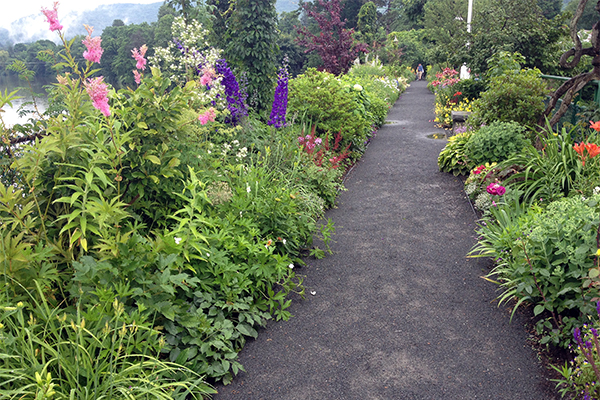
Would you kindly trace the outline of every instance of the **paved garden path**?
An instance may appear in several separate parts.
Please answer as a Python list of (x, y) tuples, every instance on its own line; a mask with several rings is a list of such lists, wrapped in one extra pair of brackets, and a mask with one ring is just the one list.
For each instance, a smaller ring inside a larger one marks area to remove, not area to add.
[(388, 113), (389, 123), (381, 128), (362, 159), (350, 174), (346, 183), (347, 190), (339, 195), (338, 208), (326, 212), (337, 227), (333, 254), (322, 260), (311, 260), (297, 272), (306, 276), (307, 299), (294, 302), (291, 311), (294, 317), (287, 322), (269, 323), (256, 340), (248, 343), (240, 354), (240, 360), (247, 372), (239, 374), (229, 386), (219, 386), (215, 399), (274, 400), (412, 400), (496, 399), (501, 400), (548, 400), (556, 398), (545, 372), (528, 343), (523, 317), (517, 316), (510, 324), (508, 310), (495, 304), (496, 287), (480, 278), (490, 269), (489, 261), (464, 257), (475, 242), (475, 216), (462, 190), (462, 181), (437, 169), (437, 156), (446, 141), (426, 137), (439, 130), (432, 124), (434, 96), (426, 89), (426, 82), (414, 82)]

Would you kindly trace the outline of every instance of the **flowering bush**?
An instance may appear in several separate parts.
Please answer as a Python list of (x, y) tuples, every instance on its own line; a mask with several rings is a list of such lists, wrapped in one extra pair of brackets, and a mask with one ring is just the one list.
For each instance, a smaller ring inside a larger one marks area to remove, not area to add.
[(474, 204), (477, 209), (485, 213), (492, 207), (496, 207), (504, 202), (502, 197), (506, 192), (506, 188), (502, 186), (500, 180), (505, 178), (507, 174), (506, 171), (496, 168), (496, 163), (486, 163), (478, 166), (471, 171), (469, 176), (465, 182), (464, 190), (470, 199), (474, 200)]
[(428, 85), (434, 88), (445, 88), (451, 86), (460, 81), (458, 77), (458, 71), (450, 68), (444, 68), (442, 72), (436, 74), (436, 79), (431, 81)]

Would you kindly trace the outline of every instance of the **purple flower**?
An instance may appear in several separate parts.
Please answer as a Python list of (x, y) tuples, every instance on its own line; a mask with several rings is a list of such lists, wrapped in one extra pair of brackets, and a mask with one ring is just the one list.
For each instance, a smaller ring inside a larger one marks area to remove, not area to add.
[(248, 115), (246, 107), (243, 100), (244, 96), (240, 92), (239, 85), (233, 73), (224, 59), (219, 59), (215, 64), (216, 72), (223, 77), (221, 83), (224, 87), (228, 108), (230, 112), (230, 116), (226, 118), (226, 122), (235, 125), (241, 120), (241, 118)]
[(598, 301), (597, 304), (596, 310), (599, 317), (600, 317), (600, 301)]
[(583, 348), (583, 343), (581, 337), (581, 332), (578, 326), (574, 330), (574, 338), (578, 344), (582, 346)]
[(286, 125), (286, 117), (288, 97), (288, 84), (289, 74), (287, 70), (287, 66), (285, 62), (283, 67), (279, 69), (278, 81), (274, 96), (274, 99), (270, 116), (269, 125), (273, 125), (277, 128), (280, 128)]

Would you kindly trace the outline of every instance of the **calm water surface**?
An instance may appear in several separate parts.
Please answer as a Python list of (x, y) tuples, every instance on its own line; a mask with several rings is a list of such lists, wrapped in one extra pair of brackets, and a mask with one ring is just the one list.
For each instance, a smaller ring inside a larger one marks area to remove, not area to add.
[[(33, 104), (25, 104), (32, 101), (32, 97), (26, 82), (20, 80), (16, 77), (0, 77), (0, 90), (3, 96), (6, 89), (9, 93), (17, 88), (21, 87), (17, 95), (22, 97), (22, 98), (12, 101), (12, 108), (7, 105), (3, 108), (2, 119), (7, 126), (11, 126), (17, 123), (26, 123), (28, 116), (20, 117), (18, 113), (19, 109), (22, 107), (27, 110), (34, 110)], [(46, 110), (48, 103), (46, 95), (43, 86), (51, 83), (41, 80), (36, 80), (32, 82), (32, 87), (35, 93), (41, 93), (44, 95), (36, 98), (37, 107), (40, 112), (44, 112)]]

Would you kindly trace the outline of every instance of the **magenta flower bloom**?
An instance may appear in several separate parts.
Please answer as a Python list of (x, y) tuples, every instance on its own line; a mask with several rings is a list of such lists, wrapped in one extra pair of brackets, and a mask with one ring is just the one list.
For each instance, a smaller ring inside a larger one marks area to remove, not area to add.
[(216, 110), (212, 107), (205, 112), (206, 113), (201, 114), (198, 118), (201, 124), (204, 125), (208, 122), (211, 121), (215, 121), (216, 115)]
[(108, 103), (108, 89), (107, 85), (103, 81), (103, 77), (97, 77), (99, 78), (88, 79), (84, 84), (85, 87), (88, 94), (92, 100), (94, 107), (102, 112), (102, 114), (107, 117), (111, 115)]
[(141, 75), (137, 69), (133, 71), (135, 82), (139, 85), (141, 82)]
[(505, 187), (502, 186), (497, 183), (490, 183), (492, 184), (488, 185), (486, 189), (489, 194), (494, 195), (500, 195), (498, 196), (505, 194), (506, 190)]
[(55, 1), (52, 10), (47, 9), (43, 7), (42, 8), (41, 10), (50, 25), (49, 29), (52, 31), (62, 30), (63, 26), (59, 23), (57, 15), (57, 10), (59, 3), (58, 1)]
[(91, 35), (93, 31), (93, 27), (87, 26), (89, 25), (84, 25), (88, 32), (88, 36), (81, 42), (86, 46), (87, 50), (83, 52), (83, 56), (86, 60), (91, 62), (100, 63), (100, 60), (103, 53), (103, 49), (101, 47), (101, 37), (96, 37), (92, 38)]
[(139, 48), (139, 50), (135, 48), (131, 50), (132, 54), (132, 57), (137, 61), (136, 66), (136, 68), (141, 70), (145, 70), (145, 66), (147, 61), (144, 57), (148, 48), (147, 49), (146, 43)]

